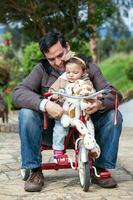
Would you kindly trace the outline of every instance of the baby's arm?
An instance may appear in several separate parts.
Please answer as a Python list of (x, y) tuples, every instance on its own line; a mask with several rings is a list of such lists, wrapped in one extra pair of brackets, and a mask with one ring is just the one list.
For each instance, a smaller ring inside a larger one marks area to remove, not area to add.
[[(67, 81), (63, 79), (60, 77), (51, 85), (51, 88), (50, 86), (49, 91), (53, 92), (51, 91), (57, 91), (62, 88), (64, 88), (64, 84), (65, 85)], [(51, 97), (51, 99), (56, 101), (59, 100), (59, 95), (55, 94), (54, 93)]]
[(51, 91), (55, 90), (53, 91), (58, 91), (60, 87), (60, 76), (51, 86), (49, 89), (50, 91), (53, 90)]

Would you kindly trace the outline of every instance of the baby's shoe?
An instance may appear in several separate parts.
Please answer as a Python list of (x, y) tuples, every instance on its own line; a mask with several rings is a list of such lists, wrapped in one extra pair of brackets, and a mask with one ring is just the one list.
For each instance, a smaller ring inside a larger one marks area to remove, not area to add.
[(64, 150), (54, 150), (54, 158), (57, 158), (63, 156), (64, 152)]
[(59, 165), (67, 165), (68, 163), (68, 156), (65, 152), (64, 154), (64, 150), (54, 150), (54, 161)]

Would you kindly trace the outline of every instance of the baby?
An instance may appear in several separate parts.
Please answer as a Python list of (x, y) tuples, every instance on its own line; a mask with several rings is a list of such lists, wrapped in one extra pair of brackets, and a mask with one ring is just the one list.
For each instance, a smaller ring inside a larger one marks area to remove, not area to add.
[[(84, 124), (79, 118), (82, 111), (85, 115), (85, 110), (94, 99), (93, 99), (89, 102), (85, 100), (76, 99), (68, 98), (64, 98), (65, 102), (63, 103), (64, 113), (60, 119), (55, 120), (55, 124), (53, 132), (53, 142), (54, 158), (58, 158), (63, 155), (64, 151), (64, 140), (70, 126), (73, 126), (83, 135), (85, 147), (95, 153), (97, 153), (95, 157), (99, 157), (100, 153), (100, 149), (98, 145), (95, 140), (94, 133), (94, 127), (92, 122), (90, 118), (86, 114), (86, 124)], [(79, 56), (75, 56), (66, 61), (65, 66), (66, 70), (57, 80), (51, 87), (51, 90), (55, 90), (58, 91), (61, 89), (65, 90), (65, 92), (69, 95), (79, 96), (83, 96), (92, 94), (96, 91), (95, 90), (91, 82), (88, 77), (88, 74), (86, 73), (87, 67), (83, 59)], [(54, 94), (51, 98), (56, 101), (59, 100), (59, 96), (55, 95)]]

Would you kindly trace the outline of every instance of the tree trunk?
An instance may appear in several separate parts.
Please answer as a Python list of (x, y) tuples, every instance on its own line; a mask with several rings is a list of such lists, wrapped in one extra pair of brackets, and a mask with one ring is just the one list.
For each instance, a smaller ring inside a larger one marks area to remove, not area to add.
[[(89, 26), (91, 30), (90, 37), (90, 49), (93, 61), (96, 63), (98, 62), (98, 45), (96, 33), (96, 24), (95, 24), (91, 22), (90, 21)], [(95, 16), (96, 12), (95, 14), (95, 5), (93, 1), (89, 0), (88, 3), (88, 18), (89, 20), (90, 16)]]
[(97, 63), (98, 61), (98, 44), (96, 34), (96, 32), (93, 28), (94, 32), (90, 34), (90, 49), (92, 56), (94, 62)]

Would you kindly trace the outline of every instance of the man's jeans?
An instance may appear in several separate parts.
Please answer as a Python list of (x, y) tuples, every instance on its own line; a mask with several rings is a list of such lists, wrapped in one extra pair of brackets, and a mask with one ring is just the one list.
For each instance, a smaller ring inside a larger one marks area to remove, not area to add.
[[(40, 113), (32, 110), (23, 108), (20, 112), (19, 115), (19, 131), (21, 143), (21, 155), (22, 165), (21, 167), (25, 169), (30, 169), (35, 168), (40, 166), (41, 160), (41, 156), (40, 147), (43, 141), (48, 145), (51, 144), (52, 146), (52, 135), (54, 124), (54, 122), (51, 118), (49, 121), (48, 129), (44, 131), (43, 128), (43, 114)], [(122, 125), (122, 116), (120, 112), (118, 112), (118, 123), (115, 127), (114, 122), (114, 110), (103, 113), (99, 115), (92, 115), (92, 120), (94, 124), (95, 130), (95, 135), (97, 142), (99, 145), (101, 149), (101, 156), (95, 161), (95, 165), (102, 168), (108, 169), (115, 168), (117, 156), (119, 142), (119, 138), (121, 133)]]

